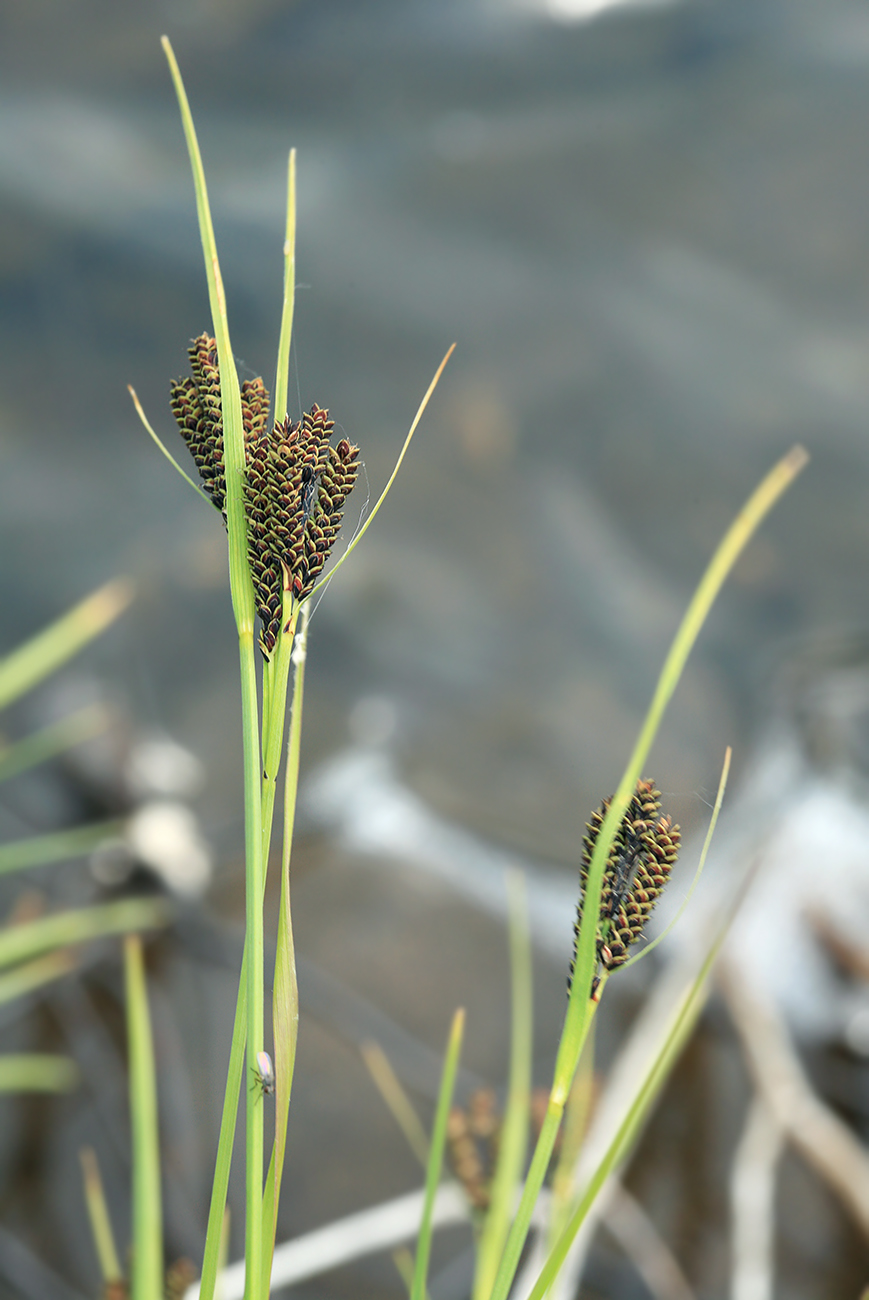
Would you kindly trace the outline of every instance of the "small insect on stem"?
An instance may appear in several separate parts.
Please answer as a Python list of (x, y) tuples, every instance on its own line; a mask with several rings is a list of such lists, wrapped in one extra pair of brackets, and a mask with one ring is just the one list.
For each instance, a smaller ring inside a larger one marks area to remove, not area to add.
[(272, 1095), (275, 1090), (275, 1075), (271, 1059), (268, 1053), (264, 1051), (259, 1051), (256, 1058), (257, 1063), (255, 1085), (261, 1087), (263, 1095)]

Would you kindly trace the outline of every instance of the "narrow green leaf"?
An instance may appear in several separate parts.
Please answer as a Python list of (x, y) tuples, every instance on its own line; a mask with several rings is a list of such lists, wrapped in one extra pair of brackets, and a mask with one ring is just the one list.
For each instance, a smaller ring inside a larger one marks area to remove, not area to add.
[(131, 1300), (162, 1300), (164, 1274), (159, 1140), (155, 1064), (141, 940), (138, 935), (127, 935), (124, 942), (130, 1102), (132, 1135), (132, 1230)]
[(294, 310), (296, 258), (296, 150), (291, 148), (288, 165), (286, 223), (284, 249), (283, 301), (276, 373), (274, 409), (274, 418), (277, 423), (286, 417), (290, 351), (291, 345)]
[(79, 710), (70, 715), (15, 742), (0, 750), (0, 782), (8, 780), (45, 762), (92, 738), (105, 730), (108, 724), (108, 712), (102, 705), (92, 705)]
[(728, 779), (732, 753), (731, 747), (727, 746), (725, 757), (715, 802), (709, 825), (692, 882), (679, 908), (666, 928), (633, 957), (623, 963), (621, 969), (625, 969), (648, 955), (673, 929), (681, 918), (688, 906), (698, 884), (704, 868), (722, 804)]
[(164, 35), (162, 44), (170, 69), (177, 97), (190, 160), (219, 367), (225, 463), (227, 525), (229, 537), (231, 594), (239, 633), (253, 629), (254, 607), (253, 587), (247, 558), (246, 525), (243, 495), (243, 480), (245, 463), (240, 388), (229, 333), (225, 294), (219, 263), (204, 171), (196, 133), (182, 78), (169, 39)]
[(121, 836), (124, 830), (124, 822), (116, 820), (87, 825), (11, 842), (0, 846), (0, 875), (85, 856), (106, 841)]
[(433, 1225), (433, 1210), (441, 1174), (449, 1113), (451, 1107), (464, 1030), (465, 1010), (459, 1007), (454, 1016), (448, 1040), (432, 1135), (426, 1179), (424, 1206), (417, 1246), (411, 1300), (425, 1300)]
[(74, 1061), (65, 1056), (39, 1053), (0, 1055), (0, 1093), (19, 1092), (65, 1092), (75, 1087), (80, 1081), (79, 1071)]
[(554, 1242), (567, 1219), (573, 1194), (574, 1170), (588, 1127), (593, 1105), (595, 1088), (594, 1069), (594, 1034), (590, 1034), (583, 1051), (565, 1108), (560, 1148), (557, 1163), (553, 1174), (548, 1233), (550, 1246)]
[(19, 966), (4, 974), (0, 974), (0, 1006), (69, 973), (77, 966), (72, 954), (64, 951), (57, 951)]
[(119, 1284), (122, 1280), (122, 1271), (112, 1229), (96, 1155), (91, 1147), (83, 1147), (79, 1153), (82, 1170), (85, 1197), (92, 1234), (103, 1280), (107, 1284)]
[(276, 1081), (274, 1150), (266, 1182), (263, 1211), (265, 1230), (263, 1276), (270, 1279), (281, 1184), (286, 1151), (286, 1137), (297, 1044), (299, 1007), (290, 900), (290, 867), (298, 787), (309, 613), (309, 607), (304, 607), (295, 640), (292, 655), (295, 672), (285, 779), (283, 839), (280, 900), (273, 1000), (273, 1029)]
[(344, 553), (324, 576), (314, 587), (306, 599), (310, 600), (332, 577), (360, 542), (375, 518), (386, 498), (392, 486), (424, 412), (448, 362), (456, 346), (452, 344), (439, 366), (425, 394), (410, 428), (391, 475), (372, 511), (348, 546)]
[(128, 384), (128, 389), (141, 422), (151, 438), (164, 456), (187, 483), (213, 510), (214, 504), (203, 490), (180, 465), (159, 437), (148, 420), (135, 391), (132, 386)]
[(51, 674), (109, 626), (128, 607), (133, 595), (133, 586), (128, 580), (116, 579), (106, 584), (0, 661), (0, 709), (19, 698)]
[(531, 954), (527, 920), (524, 876), (514, 871), (508, 878), (512, 996), (511, 1060), (508, 1092), (491, 1190), (491, 1197), (478, 1248), (472, 1300), (487, 1300), (490, 1295), (510, 1226), (527, 1150), (533, 1045), (533, 1022)]
[(406, 1091), (397, 1076), (387, 1056), (379, 1044), (371, 1040), (360, 1045), (360, 1052), (372, 1078), (386, 1105), (406, 1139), (409, 1147), (423, 1168), (427, 1167), (429, 1156), (429, 1140), (421, 1121)]
[(66, 948), (109, 935), (162, 927), (173, 917), (170, 905), (163, 899), (129, 899), (82, 909), (70, 910), (0, 930), (0, 968), (26, 962), (52, 950)]
[(247, 1019), (247, 945), (245, 945), (240, 977), (227, 1077), (212, 1187), (199, 1293), (199, 1300), (213, 1300), (221, 1263), (221, 1254), (224, 1244), (224, 1230), (227, 1197), (240, 1094), (244, 1075)]

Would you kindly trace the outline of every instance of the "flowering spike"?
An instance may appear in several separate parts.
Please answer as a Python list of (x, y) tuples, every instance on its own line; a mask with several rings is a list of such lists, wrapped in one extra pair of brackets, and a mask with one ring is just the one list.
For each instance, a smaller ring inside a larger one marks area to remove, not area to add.
[[(245, 450), (245, 501), (248, 524), (248, 552), (261, 628), (260, 645), (264, 656), (269, 659), (280, 633), (285, 588), (296, 602), (306, 599), (325, 565), (341, 527), (345, 501), (356, 481), (358, 450), (345, 437), (331, 447), (333, 427), (328, 411), (314, 404), (298, 423), (284, 418), (267, 433), (269, 395), (260, 377), (241, 384), (241, 397)], [(192, 376), (171, 384), (171, 407), (208, 493), (217, 508), (224, 512), (226, 493), (220, 383), (215, 340), (205, 332), (191, 343), (189, 354)]]
[[(598, 963), (609, 971), (627, 962), (629, 947), (637, 941), (668, 879), (680, 847), (680, 828), (666, 815), (660, 816), (660, 794), (653, 781), (640, 779), (613, 840), (603, 874), (596, 941)], [(569, 989), (573, 974), (589, 869), (596, 841), (611, 801), (607, 799), (592, 814), (584, 837), (580, 873), (581, 893), (577, 907), (574, 958), (570, 968)]]

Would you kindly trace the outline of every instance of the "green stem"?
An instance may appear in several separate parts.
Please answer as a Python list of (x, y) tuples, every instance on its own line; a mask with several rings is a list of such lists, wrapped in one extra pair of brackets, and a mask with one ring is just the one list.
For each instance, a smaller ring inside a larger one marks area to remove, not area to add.
[(302, 607), (300, 623), (292, 654), (295, 674), (285, 777), (281, 888), (273, 1002), (273, 1030), (276, 1078), (275, 1141), (267, 1178), (264, 1200), (264, 1277), (270, 1278), (281, 1186), (286, 1150), (286, 1136), (296, 1056), (299, 1012), (298, 991), (290, 899), (290, 867), (298, 786), (307, 640), (310, 605), (306, 602)]
[[(258, 707), (253, 638), (253, 633), (239, 637), (243, 715), (246, 877), (247, 1072), (249, 1080), (256, 1078), (258, 1053), (263, 1050), (264, 1028), (263, 844), (262, 839), (260, 747)], [(245, 1249), (246, 1269), (245, 1300), (258, 1300), (267, 1294), (261, 1274), (262, 1246), (263, 1109), (259, 1089), (248, 1087), (246, 1091), (246, 1234)]]
[(125, 960), (130, 1102), (132, 1125), (133, 1177), (132, 1215), (133, 1219), (132, 1300), (161, 1300), (163, 1293), (163, 1253), (159, 1147), (155, 1065), (141, 940), (138, 935), (128, 935), (125, 940)]
[[(553, 1084), (545, 1117), (532, 1159), (520, 1200), (491, 1293), (491, 1300), (506, 1300), (524, 1247), (535, 1205), (548, 1170), (560, 1124), (581, 1053), (593, 1021), (598, 1002), (590, 1000), (583, 1008), (570, 1002), (556, 1061)], [(599, 995), (608, 973), (603, 972)]]

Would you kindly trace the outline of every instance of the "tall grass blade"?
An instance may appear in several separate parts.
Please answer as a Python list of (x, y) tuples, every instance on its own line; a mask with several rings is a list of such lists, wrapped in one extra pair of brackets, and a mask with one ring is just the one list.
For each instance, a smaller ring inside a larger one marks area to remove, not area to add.
[(361, 1045), (360, 1052), (372, 1078), (387, 1107), (421, 1166), (425, 1169), (429, 1158), (429, 1140), (417, 1113), (407, 1093), (380, 1045), (372, 1040)]
[(103, 631), (126, 609), (133, 597), (133, 586), (128, 580), (116, 579), (101, 587), (46, 628), (0, 661), (0, 709), (17, 699), (53, 673), (63, 664)]
[(450, 358), (456, 346), (455, 342), (449, 348), (438, 368), (419, 406), (393, 470), (382, 492), (370, 514), (348, 546), (345, 552), (313, 588), (308, 598), (309, 600), (322, 588), (326, 585), (360, 542), (382, 506), (393, 484), (424, 412)]
[(155, 1064), (141, 940), (138, 935), (128, 935), (124, 942), (130, 1102), (132, 1133), (132, 1231), (131, 1300), (162, 1300), (164, 1271), (159, 1143)]
[(496, 1164), (492, 1181), (490, 1202), (478, 1248), (472, 1300), (488, 1300), (508, 1233), (525, 1160), (528, 1138), (533, 1042), (532, 976), (524, 877), (518, 872), (512, 872), (508, 879), (512, 997), (511, 1057), (508, 1090)]
[(124, 829), (124, 822), (113, 820), (31, 837), (0, 845), (0, 875), (85, 856), (107, 840), (122, 836)]
[(464, 1030), (465, 1010), (459, 1007), (454, 1016), (448, 1040), (433, 1128), (426, 1180), (423, 1212), (417, 1246), (411, 1300), (425, 1300), (432, 1234), (435, 1199), (440, 1179), (445, 1145), (448, 1119), (452, 1101)]
[(106, 1285), (121, 1283), (123, 1276), (112, 1229), (96, 1155), (91, 1147), (83, 1147), (79, 1153), (83, 1179), (85, 1199), (95, 1247), (103, 1280)]
[(237, 1001), (214, 1173), (213, 1177), (199, 1292), (200, 1300), (214, 1300), (221, 1263), (221, 1253), (224, 1246), (224, 1228), (228, 1187), (240, 1094), (244, 1075), (247, 1019), (247, 948), (245, 944)]
[(108, 724), (108, 711), (100, 705), (92, 705), (76, 711), (58, 722), (49, 725), (0, 750), (0, 782), (8, 780), (45, 762), (94, 737), (104, 731)]
[(68, 974), (77, 967), (75, 960), (69, 952), (57, 951), (19, 966), (4, 974), (0, 974), (0, 1006)]
[(148, 420), (143, 408), (133, 387), (128, 384), (128, 389), (141, 422), (154, 443), (178, 473), (199, 496), (213, 508), (213, 503), (203, 490), (181, 466), (159, 437)]
[(727, 785), (732, 755), (732, 749), (728, 746), (725, 752), (725, 757), (709, 825), (699, 858), (698, 865), (690, 886), (679, 908), (665, 929), (633, 957), (623, 963), (621, 969), (625, 969), (645, 957), (669, 935), (679, 921), (689, 905), (703, 871), (717, 823)]
[(275, 383), (274, 420), (280, 422), (287, 414), (287, 399), (294, 307), (296, 260), (296, 150), (291, 148), (288, 162), (286, 219), (284, 252), (283, 300)]
[(174, 911), (164, 899), (135, 900), (131, 899), (80, 909), (70, 910), (0, 930), (0, 968), (26, 962), (56, 949), (64, 949), (106, 936), (163, 927), (171, 920)]
[(590, 1034), (586, 1041), (566, 1105), (558, 1160), (553, 1174), (548, 1231), (549, 1245), (553, 1244), (567, 1219), (574, 1188), (574, 1169), (587, 1132), (593, 1108), (595, 1089), (594, 1064), (594, 1035)]
[(274, 1151), (266, 1182), (264, 1212), (266, 1256), (263, 1269), (264, 1277), (270, 1278), (281, 1184), (286, 1151), (286, 1138), (297, 1045), (299, 1008), (290, 898), (290, 867), (298, 786), (308, 628), (310, 606), (306, 603), (303, 608), (292, 656), (295, 672), (285, 779), (283, 840), (281, 870), (281, 886), (273, 1000), (273, 1030), (276, 1078)]
[(70, 1091), (81, 1081), (78, 1068), (73, 1060), (65, 1056), (39, 1053), (0, 1055), (0, 1093), (19, 1092), (52, 1092), (56, 1093)]

